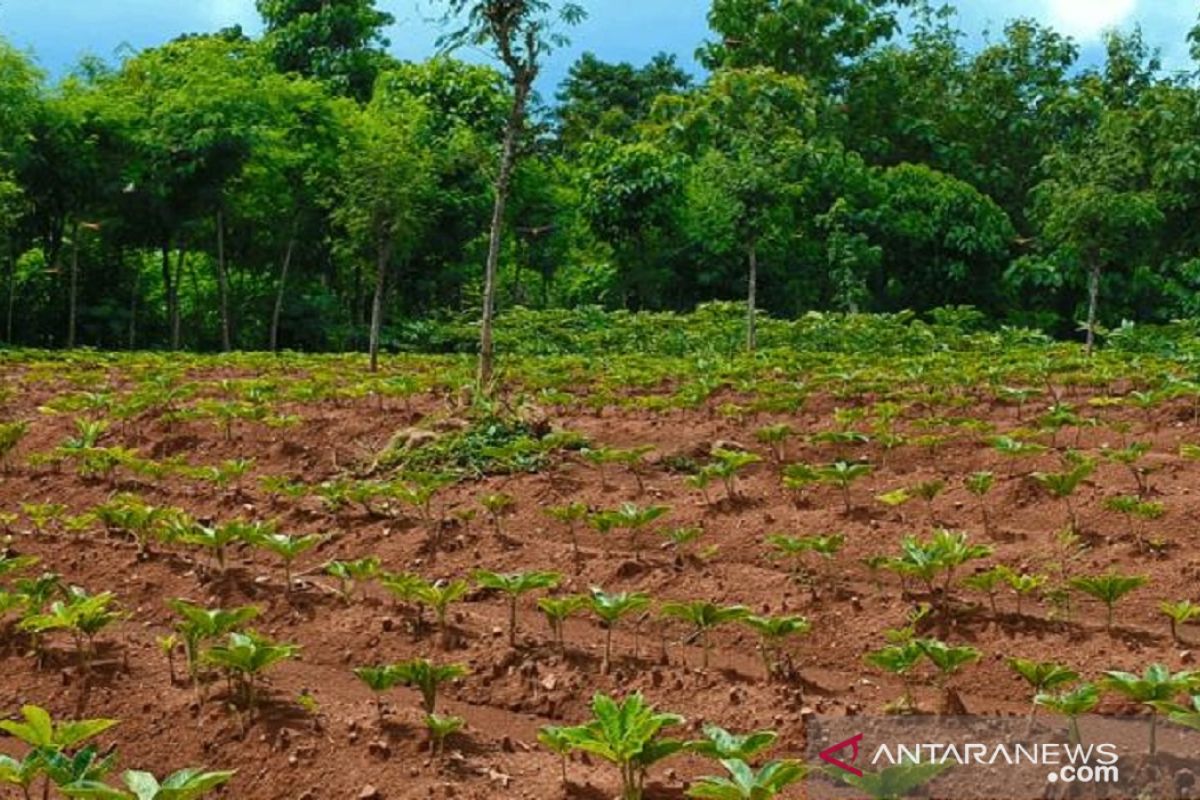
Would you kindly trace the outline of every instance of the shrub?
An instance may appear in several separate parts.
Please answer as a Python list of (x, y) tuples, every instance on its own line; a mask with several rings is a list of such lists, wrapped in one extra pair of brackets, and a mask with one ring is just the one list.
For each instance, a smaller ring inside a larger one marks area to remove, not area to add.
[(760, 636), (759, 646), (768, 682), (778, 674), (780, 665), (779, 648), (786, 639), (807, 634), (812, 628), (807, 619), (797, 616), (770, 617), (750, 615), (744, 618), (743, 622)]
[(1147, 578), (1143, 576), (1127, 576), (1110, 572), (1101, 576), (1079, 577), (1070, 581), (1070, 587), (1089, 595), (1104, 604), (1107, 611), (1106, 628), (1111, 631), (1114, 621), (1115, 604), (1126, 595), (1139, 588), (1147, 583)]
[(1180, 695), (1193, 689), (1199, 676), (1193, 672), (1185, 671), (1172, 674), (1168, 668), (1161, 664), (1152, 664), (1141, 676), (1123, 671), (1107, 671), (1101, 684), (1102, 688), (1118, 693), (1132, 701), (1147, 706), (1150, 710), (1149, 739), (1149, 752), (1152, 757), (1156, 754), (1156, 735), (1159, 710), (1163, 704), (1172, 702)]
[(225, 644), (213, 646), (203, 655), (205, 662), (223, 671), (232, 680), (247, 708), (252, 714), (257, 707), (258, 693), (258, 682), (261, 675), (274, 665), (298, 657), (300, 650), (298, 645), (277, 643), (253, 632), (233, 632), (228, 634)]
[(498, 591), (508, 596), (509, 606), (509, 645), (515, 648), (517, 643), (517, 603), (520, 596), (539, 589), (550, 589), (556, 587), (563, 576), (552, 572), (531, 572), (504, 574), (480, 570), (474, 573), (473, 577), (477, 584), (483, 588)]
[(468, 668), (461, 664), (448, 664), (440, 665), (423, 658), (417, 658), (391, 665), (390, 669), (398, 683), (414, 687), (420, 691), (422, 698), (422, 707), (426, 714), (435, 714), (437, 695), (442, 684), (462, 678), (469, 674)]
[(750, 613), (746, 607), (738, 605), (722, 607), (707, 601), (694, 601), (685, 603), (665, 603), (662, 607), (662, 614), (686, 621), (694, 627), (700, 640), (703, 654), (703, 668), (708, 669), (711, 649), (710, 632), (716, 627), (746, 618)]
[(702, 777), (688, 789), (687, 796), (693, 798), (704, 798), (708, 800), (768, 800), (777, 796), (788, 786), (802, 779), (807, 773), (807, 768), (799, 762), (790, 760), (768, 762), (757, 770), (741, 760), (725, 759), (720, 762), (729, 773), (729, 777)]
[(9, 460), (12, 453), (28, 431), (28, 425), (24, 422), (13, 422), (9, 423), (0, 423), (0, 470), (7, 471), (9, 467)]
[(659, 713), (649, 706), (640, 693), (633, 694), (619, 702), (606, 695), (597, 693), (592, 700), (593, 720), (578, 726), (561, 729), (561, 734), (573, 750), (580, 750), (610, 762), (620, 770), (621, 800), (642, 800), (647, 772), (653, 765), (683, 749), (684, 742), (662, 737), (663, 731), (683, 723), (683, 718), (675, 714)]
[(598, 588), (593, 588), (588, 602), (593, 613), (599, 617), (605, 628), (604, 668), (606, 672), (611, 662), (611, 652), (612, 634), (618, 621), (624, 616), (644, 609), (649, 605), (650, 599), (646, 594), (621, 592), (609, 594)]

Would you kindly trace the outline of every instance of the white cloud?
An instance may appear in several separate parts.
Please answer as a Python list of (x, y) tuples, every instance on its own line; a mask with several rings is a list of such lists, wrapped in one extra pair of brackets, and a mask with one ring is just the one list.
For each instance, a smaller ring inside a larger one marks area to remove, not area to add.
[(1137, 0), (1049, 0), (1050, 22), (1055, 28), (1084, 42), (1096, 39), (1106, 29), (1120, 25), (1128, 20), (1137, 7)]

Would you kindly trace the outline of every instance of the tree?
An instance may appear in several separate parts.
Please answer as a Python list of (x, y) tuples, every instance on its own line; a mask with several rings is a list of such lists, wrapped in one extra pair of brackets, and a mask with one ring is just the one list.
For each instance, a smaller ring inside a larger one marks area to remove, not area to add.
[[(210, 256), (217, 287), (219, 311), (219, 345), (228, 352), (235, 342), (227, 245), (228, 234), (229, 194), (234, 181), (241, 176), (264, 125), (263, 83), (273, 73), (259, 46), (243, 38), (218, 36), (185, 37), (157, 49), (145, 51), (123, 63), (121, 70), (104, 83), (104, 101), (128, 137), (129, 152), (118, 202), (124, 216), (141, 220), (136, 230), (138, 241), (156, 246), (161, 255), (162, 282), (171, 347), (178, 350), (182, 337), (180, 289), (190, 237), (202, 222), (212, 225), (203, 231), (212, 236), (213, 250)], [(172, 266), (173, 252), (179, 256)]]
[(714, 0), (708, 18), (710, 27), (720, 40), (705, 43), (698, 53), (701, 63), (708, 69), (766, 66), (783, 73), (804, 76), (823, 88), (834, 83), (842, 76), (847, 64), (898, 32), (900, 11), (910, 4), (907, 0)]
[(24, 147), (20, 176), (35, 224), (41, 229), (43, 255), (51, 270), (65, 278), (66, 322), (63, 343), (72, 348), (77, 342), (81, 254), (84, 230), (96, 227), (89, 214), (96, 211), (110, 186), (105, 183), (116, 176), (115, 164), (107, 159), (103, 141), (115, 136), (113, 119), (99, 102), (94, 88), (69, 79), (58, 93), (37, 106), (29, 125), (28, 143)]
[(324, 81), (336, 92), (364, 103), (370, 99), (379, 69), (386, 59), (383, 49), (390, 45), (382, 30), (396, 21), (392, 14), (377, 10), (375, 0), (256, 0), (256, 7), (265, 24), (264, 41), (277, 68), (282, 72), (292, 72)]
[[(431, 307), (461, 303), (465, 292), (471, 290), (484, 254), (479, 232), (488, 224), (494, 201), (491, 181), (511, 100), (502, 74), (494, 68), (464, 62), (441, 55), (425, 62), (399, 64), (381, 73), (373, 102), (399, 112), (415, 101), (429, 109), (434, 124), (428, 132), (430, 146), (435, 153), (433, 179), (436, 187), (425, 210), (424, 236), (406, 262), (397, 265), (399, 278), (406, 281), (405, 290), (394, 299), (407, 314), (427, 314)], [(359, 282), (356, 272), (349, 285), (357, 295)], [(352, 303), (356, 321), (362, 303)]]
[(621, 142), (614, 138), (598, 136), (581, 147), (579, 181), (581, 185), (580, 210), (594, 235), (611, 248), (617, 262), (617, 292), (620, 303), (626, 307), (660, 303), (668, 294), (674, 277), (668, 270), (670, 252), (677, 247), (679, 211), (683, 201), (683, 160), (665, 148), (656, 139)]
[(518, 160), (520, 140), (525, 128), (530, 98), (545, 55), (566, 42), (557, 25), (574, 25), (585, 19), (586, 13), (582, 6), (565, 0), (445, 0), (446, 8), (446, 24), (453, 24), (456, 17), (461, 19), (461, 25), (440, 37), (439, 44), (453, 48), (465, 45), (487, 46), (507, 71), (512, 93), (512, 105), (505, 125), (498, 169), (494, 185), (494, 204), (485, 271), (480, 346), (479, 379), (480, 389), (487, 391), (491, 382), (493, 367), (493, 321), (497, 274), (506, 208), (514, 170)]
[(27, 57), (0, 38), (0, 106), (6, 109), (0, 124), (0, 248), (5, 265), (7, 298), (4, 334), (4, 340), (11, 344), (14, 336), (14, 318), (17, 284), (17, 264), (22, 246), (21, 228), (30, 208), (27, 181), (21, 178), (20, 171), (28, 162), (32, 142), (30, 135), (34, 122), (42, 114), (41, 84), (43, 77)]
[(416, 246), (427, 219), (425, 213), (432, 192), (433, 156), (428, 143), (430, 120), (428, 109), (413, 99), (400, 107), (374, 102), (364, 109), (351, 113), (350, 131), (341, 152), (341, 203), (334, 216), (361, 248), (373, 255), (375, 264), (375, 285), (371, 314), (369, 347), (371, 372), (377, 371), (388, 275), (396, 258), (407, 259)]
[[(264, 269), (277, 263), (277, 278), (266, 331), (268, 349), (275, 353), (286, 341), (294, 346), (307, 342), (324, 346), (324, 330), (309, 330), (302, 333), (298, 324), (287, 324), (305, 308), (297, 299), (299, 278), (329, 256), (329, 241), (334, 233), (330, 225), (331, 210), (337, 200), (339, 143), (347, 136), (347, 122), (352, 115), (345, 100), (331, 98), (323, 84), (294, 76), (268, 75), (261, 81), (259, 98), (264, 116), (245, 167), (229, 191), (228, 211), (231, 225), (254, 234), (241, 237), (242, 255)], [(309, 317), (305, 319), (305, 328), (318, 328)]]
[(557, 94), (558, 106), (555, 112), (558, 122), (558, 137), (565, 149), (572, 150), (597, 137), (608, 137), (623, 141), (634, 137), (637, 124), (648, 118), (654, 102), (660, 95), (681, 93), (691, 86), (691, 78), (677, 63), (674, 55), (659, 53), (643, 66), (637, 67), (626, 62), (610, 63), (603, 61), (590, 52), (585, 52), (571, 67)]
[(999, 285), (1017, 234), (1004, 211), (991, 199), (964, 182), (923, 165), (902, 164), (884, 171), (879, 178), (879, 199), (870, 212), (874, 221), (870, 238), (882, 248), (883, 257), (874, 295), (883, 298), (887, 309), (926, 308), (948, 305), (972, 305), (986, 309), (996, 308), (1001, 300)]
[(1078, 147), (1060, 147), (1047, 158), (1045, 168), (1048, 177), (1034, 189), (1033, 206), (1047, 260), (1056, 268), (1081, 272), (1086, 277), (1086, 344), (1089, 355), (1093, 350), (1098, 329), (1101, 280), (1107, 270), (1121, 266), (1137, 266), (1148, 255), (1144, 244), (1165, 220), (1158, 198), (1146, 180), (1148, 169), (1138, 143), (1139, 131), (1132, 113), (1114, 110), (1105, 112), (1098, 126)]
[(658, 114), (669, 138), (694, 161), (687, 185), (687, 225), (693, 238), (717, 256), (741, 255), (746, 265), (747, 349), (753, 351), (757, 344), (756, 320), (759, 277), (759, 255), (768, 240), (786, 241), (794, 227), (794, 218), (806, 195), (804, 180), (811, 152), (808, 139), (815, 127), (816, 100), (805, 80), (762, 68), (720, 71), (712, 76), (703, 91), (661, 102)]

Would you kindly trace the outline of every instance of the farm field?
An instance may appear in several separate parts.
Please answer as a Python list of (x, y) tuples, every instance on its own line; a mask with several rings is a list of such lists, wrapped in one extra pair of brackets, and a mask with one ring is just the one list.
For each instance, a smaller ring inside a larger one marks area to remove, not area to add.
[[(809, 716), (896, 713), (1028, 713), (1034, 692), (1008, 659), (1055, 663), (1100, 687), (1100, 713), (1137, 713), (1137, 704), (1103, 679), (1107, 670), (1192, 669), (1191, 606), (1177, 605), (1175, 626), (1161, 608), (1194, 596), (1199, 388), (1183, 363), (1105, 351), (1089, 360), (1074, 345), (1009, 344), (983, 335), (908, 358), (781, 350), (740, 357), (520, 357), (507, 362), (502, 387), (490, 401), (470, 394), (472, 360), (450, 356), (389, 357), (372, 376), (357, 357), (120, 355), (28, 351), (3, 353), (4, 468), (0, 500), (5, 539), (0, 705), (44, 707), (57, 719), (119, 719), (97, 742), (118, 746), (121, 762), (162, 775), (188, 765), (235, 771), (224, 796), (250, 798), (562, 797), (560, 757), (538, 741), (541, 728), (585, 723), (594, 691), (622, 698), (639, 691), (654, 708), (687, 719), (664, 736), (700, 740), (704, 725), (777, 733), (773, 757), (801, 757)], [(649, 767), (645, 797), (674, 799), (720, 765), (688, 751)], [(567, 797), (606, 798), (619, 793), (619, 770), (597, 755), (566, 759)], [(436, 694), (436, 723), (459, 718), (439, 753), (431, 744), (421, 692), (410, 687), (420, 659), (455, 666)], [(217, 636), (189, 635), (183, 610), (247, 608)], [(565, 617), (560, 644), (538, 602)], [(22, 746), (10, 737), (0, 749), (19, 758)]]

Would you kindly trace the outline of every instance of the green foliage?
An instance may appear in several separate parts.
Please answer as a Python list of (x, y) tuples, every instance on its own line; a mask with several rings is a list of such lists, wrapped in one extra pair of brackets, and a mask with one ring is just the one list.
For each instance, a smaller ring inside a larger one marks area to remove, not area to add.
[(942, 683), (964, 666), (978, 660), (981, 655), (980, 651), (973, 647), (967, 646), (952, 646), (936, 639), (919, 639), (914, 642), (922, 653), (934, 666), (937, 670)]
[(760, 638), (759, 646), (768, 680), (772, 679), (780, 672), (780, 649), (788, 638), (806, 635), (812, 628), (807, 619), (797, 616), (770, 617), (751, 615), (743, 619), (744, 624), (756, 632)]
[(477, 570), (472, 577), (480, 587), (501, 592), (509, 597), (509, 645), (515, 647), (517, 643), (517, 604), (519, 597), (532, 591), (556, 588), (562, 579), (561, 574), (550, 572), (528, 572), (504, 574), (482, 570)]
[(379, 456), (379, 466), (387, 468), (399, 468), (406, 471), (437, 474), (447, 473), (473, 478), (485, 476), (537, 472), (545, 468), (556, 451), (567, 449), (578, 449), (580, 442), (565, 441), (546, 435), (527, 423), (515, 418), (485, 415), (472, 421), (466, 429), (442, 435), (436, 441), (418, 448), (388, 449)]
[(1094, 470), (1094, 463), (1090, 460), (1084, 460), (1065, 471), (1053, 473), (1035, 473), (1031, 476), (1052, 496), (1065, 502), (1068, 512), (1068, 524), (1073, 531), (1077, 526), (1076, 512), (1072, 501), (1072, 497), (1084, 480), (1090, 476)]
[(241, 628), (258, 617), (261, 611), (255, 606), (246, 606), (230, 609), (209, 609), (182, 599), (173, 599), (168, 601), (169, 607), (182, 618), (175, 627), (184, 642), (189, 671), (194, 677), (201, 644), (214, 640)]
[(0, 423), (0, 467), (7, 468), (10, 455), (28, 431), (28, 424), (23, 422), (13, 422), (9, 423)]
[(640, 693), (633, 693), (620, 702), (597, 692), (592, 701), (593, 720), (581, 725), (560, 729), (559, 733), (572, 750), (580, 750), (614, 764), (620, 771), (621, 800), (642, 800), (647, 771), (655, 764), (681, 751), (685, 746), (683, 742), (663, 737), (663, 731), (683, 723), (683, 718), (677, 715), (657, 712), (647, 703)]
[(1081, 677), (1078, 673), (1060, 664), (1052, 662), (1040, 662), (1014, 657), (1007, 662), (1011, 669), (1030, 685), (1033, 692), (1033, 711), (1040, 705), (1038, 698), (1050, 696), (1051, 691), (1076, 682)]
[(115, 789), (96, 781), (79, 781), (60, 786), (60, 791), (68, 797), (93, 798), (100, 800), (198, 800), (230, 781), (235, 773), (231, 771), (209, 772), (193, 768), (187, 768), (173, 773), (160, 782), (149, 772), (129, 770), (122, 775), (122, 780), (128, 789)]
[(611, 662), (612, 633), (619, 620), (626, 616), (645, 609), (650, 604), (650, 598), (645, 593), (629, 592), (607, 593), (601, 589), (593, 587), (588, 598), (589, 609), (602, 621), (606, 631), (604, 658), (604, 664), (608, 666)]
[(637, 558), (641, 557), (642, 546), (640, 534), (646, 528), (663, 516), (669, 513), (670, 509), (665, 506), (651, 506), (643, 508), (633, 503), (624, 503), (614, 512), (617, 526), (627, 529), (630, 533), (631, 546)]
[(1200, 616), (1200, 607), (1188, 600), (1174, 602), (1163, 601), (1159, 606), (1160, 612), (1169, 618), (1172, 638), (1176, 642), (1182, 641), (1179, 631), (1179, 627)]
[(773, 731), (758, 731), (743, 735), (734, 734), (716, 725), (706, 724), (703, 729), (704, 739), (688, 743), (688, 750), (711, 759), (722, 761), (727, 760), (737, 760), (745, 762), (751, 762), (771, 748), (779, 736)]
[(280, 644), (258, 634), (249, 632), (232, 632), (227, 635), (225, 643), (211, 646), (203, 654), (204, 663), (223, 671), (236, 683), (248, 708), (252, 710), (256, 707), (258, 683), (260, 676), (273, 666), (297, 657), (300, 652), (299, 646), (291, 644)]
[(786, 787), (803, 779), (807, 773), (807, 767), (796, 761), (770, 761), (757, 770), (740, 759), (721, 759), (721, 765), (729, 772), (729, 777), (702, 777), (688, 789), (687, 796), (694, 798), (707, 798), (711, 800), (768, 800), (779, 795)]
[(901, 556), (888, 561), (886, 566), (902, 575), (915, 577), (924, 584), (931, 595), (940, 590), (941, 604), (948, 605), (955, 576), (959, 568), (970, 561), (988, 557), (993, 552), (990, 546), (969, 544), (967, 534), (939, 529), (927, 540), (923, 541), (911, 536), (905, 538), (901, 544)]
[(377, 557), (369, 556), (364, 558), (351, 561), (334, 560), (327, 563), (324, 569), (325, 573), (337, 579), (340, 585), (343, 598), (348, 600), (355, 584), (371, 580), (379, 575), (381, 568), (381, 562)]
[(1107, 610), (1107, 628), (1111, 630), (1114, 620), (1115, 604), (1128, 594), (1146, 584), (1147, 578), (1143, 576), (1127, 576), (1110, 572), (1104, 575), (1079, 577), (1071, 580), (1070, 584), (1072, 588), (1087, 594), (1105, 605)]
[(254, 539), (253, 543), (273, 553), (279, 558), (283, 565), (285, 573), (285, 585), (289, 593), (293, 587), (292, 572), (292, 564), (299, 556), (323, 542), (324, 537), (314, 534), (298, 536), (276, 533), (267, 533)]
[(464, 580), (437, 581), (430, 583), (414, 576), (386, 576), (382, 582), (384, 586), (401, 600), (417, 601), (433, 608), (441, 634), (443, 646), (447, 646), (449, 639), (449, 630), (447, 624), (447, 616), (450, 605), (463, 599), (469, 593), (469, 584)]
[(721, 479), (725, 486), (728, 499), (733, 500), (738, 496), (736, 480), (738, 475), (748, 467), (763, 460), (757, 454), (741, 451), (728, 450), (717, 448), (712, 453), (713, 462), (704, 469), (705, 472)]
[(786, 454), (784, 448), (787, 440), (797, 434), (794, 428), (786, 422), (759, 428), (755, 433), (756, 440), (770, 446), (776, 463), (782, 464), (786, 458)]
[(900, 31), (897, 10), (890, 4), (873, 0), (828, 0), (807, 4), (749, 2), (745, 0), (716, 0), (709, 14), (709, 22), (717, 40), (706, 43), (700, 53), (701, 62), (709, 69), (766, 66), (781, 72), (805, 76), (817, 83), (832, 83), (844, 73), (847, 64)]
[(266, 26), (266, 44), (273, 60), (281, 72), (292, 72), (324, 80), (336, 91), (362, 101), (368, 100), (383, 57), (380, 47), (388, 44), (381, 31), (395, 21), (392, 15), (375, 9), (374, 0), (358, 0), (325, 5), (314, 11), (297, 0), (257, 0), (257, 8)]
[(949, 762), (934, 762), (906, 763), (890, 766), (875, 772), (868, 772), (861, 776), (852, 775), (839, 770), (834, 776), (874, 800), (900, 800), (946, 771), (952, 766)]
[(74, 637), (82, 668), (87, 671), (94, 648), (94, 638), (106, 628), (126, 618), (127, 614), (113, 609), (116, 599), (113, 593), (107, 592), (91, 595), (79, 587), (69, 587), (65, 600), (57, 600), (51, 603), (48, 609), (40, 613), (30, 613), (21, 620), (20, 627), (24, 630), (36, 635), (58, 630), (68, 631)]
[(1071, 740), (1072, 744), (1079, 744), (1081, 740), (1077, 723), (1078, 716), (1092, 712), (1100, 702), (1101, 693), (1099, 688), (1091, 683), (1082, 683), (1071, 690), (1057, 694), (1045, 693), (1037, 693), (1034, 698), (1035, 707), (1044, 707), (1053, 712), (1069, 718)]
[(877, 650), (869, 652), (863, 657), (866, 664), (899, 677), (904, 684), (904, 695), (901, 699), (902, 706), (906, 709), (914, 707), (911, 691), (911, 673), (924, 656), (924, 650), (914, 641), (909, 641), (902, 644), (891, 644)]
[(444, 754), (445, 744), (447, 738), (461, 730), (465, 725), (465, 721), (462, 717), (450, 716), (442, 716), (430, 713), (426, 715), (425, 722), (432, 744), (432, 750), (434, 754), (439, 756)]
[(844, 461), (838, 461), (831, 465), (819, 468), (816, 473), (819, 481), (836, 486), (841, 490), (846, 514), (851, 514), (852, 508), (850, 489), (853, 484), (871, 474), (873, 470), (871, 465), (864, 463), (852, 463)]
[(1151, 664), (1141, 676), (1121, 671), (1107, 671), (1101, 683), (1102, 689), (1120, 694), (1133, 702), (1147, 706), (1150, 710), (1149, 751), (1151, 757), (1155, 755), (1157, 742), (1156, 737), (1158, 716), (1161, 709), (1165, 707), (1171, 709), (1173, 702), (1179, 695), (1192, 692), (1197, 684), (1198, 677), (1196, 673), (1188, 671), (1173, 673), (1162, 664)]
[(437, 695), (442, 684), (461, 679), (470, 673), (464, 665), (454, 663), (450, 664), (436, 664), (424, 658), (417, 658), (395, 664), (388, 668), (397, 683), (414, 687), (420, 691), (422, 698), (422, 707), (426, 714), (435, 714)]
[(551, 628), (555, 641), (561, 652), (565, 650), (564, 628), (565, 622), (569, 617), (584, 609), (588, 604), (588, 598), (581, 595), (572, 595), (561, 597), (544, 597), (538, 599), (538, 608), (546, 618)]
[(692, 625), (699, 636), (703, 651), (703, 668), (708, 669), (711, 647), (709, 635), (714, 628), (744, 619), (751, 613), (746, 607), (738, 605), (722, 607), (708, 601), (694, 601), (686, 603), (671, 602), (662, 604), (661, 611), (665, 616), (678, 618)]
[(0, 730), (28, 745), (32, 748), (57, 752), (74, 748), (86, 741), (95, 737), (117, 724), (116, 720), (101, 719), (55, 722), (47, 711), (35, 705), (26, 705), (21, 708), (22, 722), (0, 720)]

